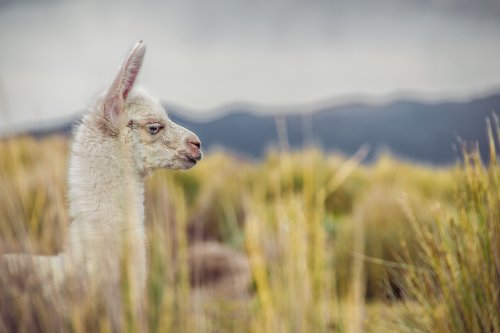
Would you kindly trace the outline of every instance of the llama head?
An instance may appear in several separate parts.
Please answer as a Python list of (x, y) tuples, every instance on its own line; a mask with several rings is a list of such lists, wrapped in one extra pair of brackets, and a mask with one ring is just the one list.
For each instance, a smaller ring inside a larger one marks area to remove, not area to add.
[(144, 41), (138, 41), (122, 65), (110, 88), (98, 103), (96, 110), (97, 114), (97, 125), (102, 135), (116, 140), (132, 159), (139, 173), (144, 174), (151, 170), (158, 168), (187, 169), (195, 165), (202, 157), (200, 140), (195, 134), (170, 120), (158, 99), (154, 98), (142, 91), (132, 91), (134, 83), (140, 69), (145, 52), (145, 45)]

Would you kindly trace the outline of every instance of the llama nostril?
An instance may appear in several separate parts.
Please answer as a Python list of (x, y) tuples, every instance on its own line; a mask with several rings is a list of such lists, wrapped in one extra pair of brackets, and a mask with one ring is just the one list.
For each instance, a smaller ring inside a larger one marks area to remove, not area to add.
[(200, 140), (196, 137), (189, 137), (187, 140), (187, 141), (189, 144), (194, 146), (198, 148), (199, 149), (201, 148), (201, 144)]

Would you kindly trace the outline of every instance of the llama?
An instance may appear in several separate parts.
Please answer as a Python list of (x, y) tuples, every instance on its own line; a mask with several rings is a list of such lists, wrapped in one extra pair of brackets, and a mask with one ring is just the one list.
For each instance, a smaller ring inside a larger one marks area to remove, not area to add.
[(146, 240), (144, 225), (144, 178), (156, 168), (188, 169), (194, 166), (202, 157), (200, 140), (195, 134), (169, 120), (160, 102), (143, 91), (132, 89), (142, 64), (146, 47), (144, 41), (138, 41), (124, 62), (109, 89), (97, 99), (76, 130), (71, 150), (68, 180), (70, 215), (72, 219), (65, 248), (61, 254), (51, 257), (20, 255), (10, 255), (4, 256), (8, 268), (15, 271), (24, 265), (30, 265), (40, 276), (41, 281), (47, 284), (49, 290), (60, 285), (70, 273), (83, 278), (93, 291), (112, 299), (119, 297), (119, 285), (123, 270), (123, 262), (126, 257), (130, 286), (131, 304), (140, 304), (143, 297), (147, 275)]

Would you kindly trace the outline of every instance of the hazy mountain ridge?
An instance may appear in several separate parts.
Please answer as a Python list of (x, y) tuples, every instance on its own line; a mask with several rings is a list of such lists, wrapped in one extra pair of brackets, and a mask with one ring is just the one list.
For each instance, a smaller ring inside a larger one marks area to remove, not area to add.
[(485, 119), (500, 110), (500, 93), (466, 102), (422, 103), (410, 100), (400, 100), (385, 105), (355, 104), (322, 108), (310, 114), (258, 115), (251, 113), (252, 110), (235, 110), (231, 113), (208, 121), (189, 120), (179, 115), (172, 109), (171, 118), (198, 133), (206, 147), (222, 146), (229, 150), (254, 157), (262, 156), (268, 147), (277, 145), (276, 117), (283, 117), (286, 121), (288, 140), (292, 148), (298, 148), (312, 143), (318, 145), (328, 151), (339, 150), (348, 154), (354, 153), (362, 144), (369, 143), (372, 149), (370, 156), (372, 159), (380, 149), (388, 149), (397, 155), (408, 159), (437, 164), (451, 163), (456, 160), (457, 154), (453, 147), (459, 137), (464, 140), (478, 142), (482, 151), (487, 152), (487, 139)]
[[(302, 113), (296, 108), (291, 108), (291, 113), (275, 115), (271, 114), (265, 115), (265, 110), (254, 111), (250, 105), (243, 105), (220, 115), (201, 120), (186, 116), (187, 111), (173, 106), (169, 106), (169, 114), (173, 120), (197, 133), (201, 139), (205, 148), (209, 150), (220, 147), (240, 155), (256, 158), (262, 157), (270, 147), (278, 146), (277, 124), (276, 119), (280, 118), (282, 123), (286, 124), (287, 140), (293, 150), (312, 144), (319, 146), (327, 151), (341, 151), (347, 154), (352, 154), (363, 144), (369, 144), (372, 148), (369, 158), (373, 158), (382, 149), (388, 149), (400, 157), (427, 163), (445, 164), (454, 162), (458, 156), (453, 146), (457, 144), (458, 137), (467, 141), (477, 141), (483, 153), (487, 152), (487, 139), (485, 119), (495, 112), (500, 113), (500, 93), (464, 102), (453, 102), (431, 103), (412, 100), (399, 100), (381, 105), (365, 103), (356, 103), (320, 108), (312, 112)], [(57, 133), (70, 134), (72, 125), (71, 121), (49, 128), (30, 130), (27, 132), (37, 136)]]

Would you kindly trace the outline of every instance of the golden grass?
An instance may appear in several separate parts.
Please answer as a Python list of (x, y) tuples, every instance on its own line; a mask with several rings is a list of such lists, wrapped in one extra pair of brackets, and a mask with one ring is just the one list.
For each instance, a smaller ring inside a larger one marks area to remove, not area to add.
[[(350, 160), (337, 156), (326, 156), (314, 150), (291, 153), (271, 153), (260, 164), (241, 161), (222, 152), (210, 153), (196, 168), (187, 172), (156, 171), (146, 184), (146, 223), (149, 245), (149, 273), (144, 314), (138, 317), (124, 308), (123, 322), (128, 331), (177, 332), (416, 332), (440, 331), (498, 332), (500, 323), (499, 278), (500, 236), (500, 172), (494, 146), (494, 133), (490, 130), (492, 141), (492, 160), (487, 168), (481, 163), (476, 151), (466, 151), (464, 167), (436, 168), (415, 165), (383, 156), (372, 166), (359, 165), (363, 150)], [(69, 220), (65, 197), (65, 184), (68, 144), (64, 137), (52, 137), (41, 140), (25, 137), (0, 141), (0, 252), (28, 252), (54, 254), (61, 250)], [(201, 292), (191, 284), (190, 249), (195, 240), (217, 240), (246, 255), (250, 265), (251, 283), (245, 288), (222, 294), (207, 287)], [(77, 332), (111, 330), (110, 321), (94, 302), (81, 302), (64, 318), (53, 318), (44, 306), (24, 302), (21, 289), (8, 296), (19, 308), (32, 306), (37, 313), (35, 329), (42, 331), (61, 328)], [(123, 298), (127, 300), (128, 286), (124, 279)], [(2, 303), (0, 312), (14, 305)], [(4, 285), (0, 292), (17, 288)]]
[(437, 332), (500, 332), (500, 170), (495, 151), (500, 143), (500, 128), (497, 118), (493, 118), (496, 123), (488, 129), (490, 141), (490, 166), (485, 166), (482, 162), (477, 149), (463, 144), (464, 155), (463, 168), (456, 173), (459, 189), (456, 194), (454, 210), (440, 210), (437, 223), (424, 226), (414, 218), (413, 226), (420, 248), (418, 257), (413, 256), (413, 262), (419, 268), (406, 276), (409, 295), (423, 305), (425, 310), (424, 315), (429, 318), (428, 329)]

